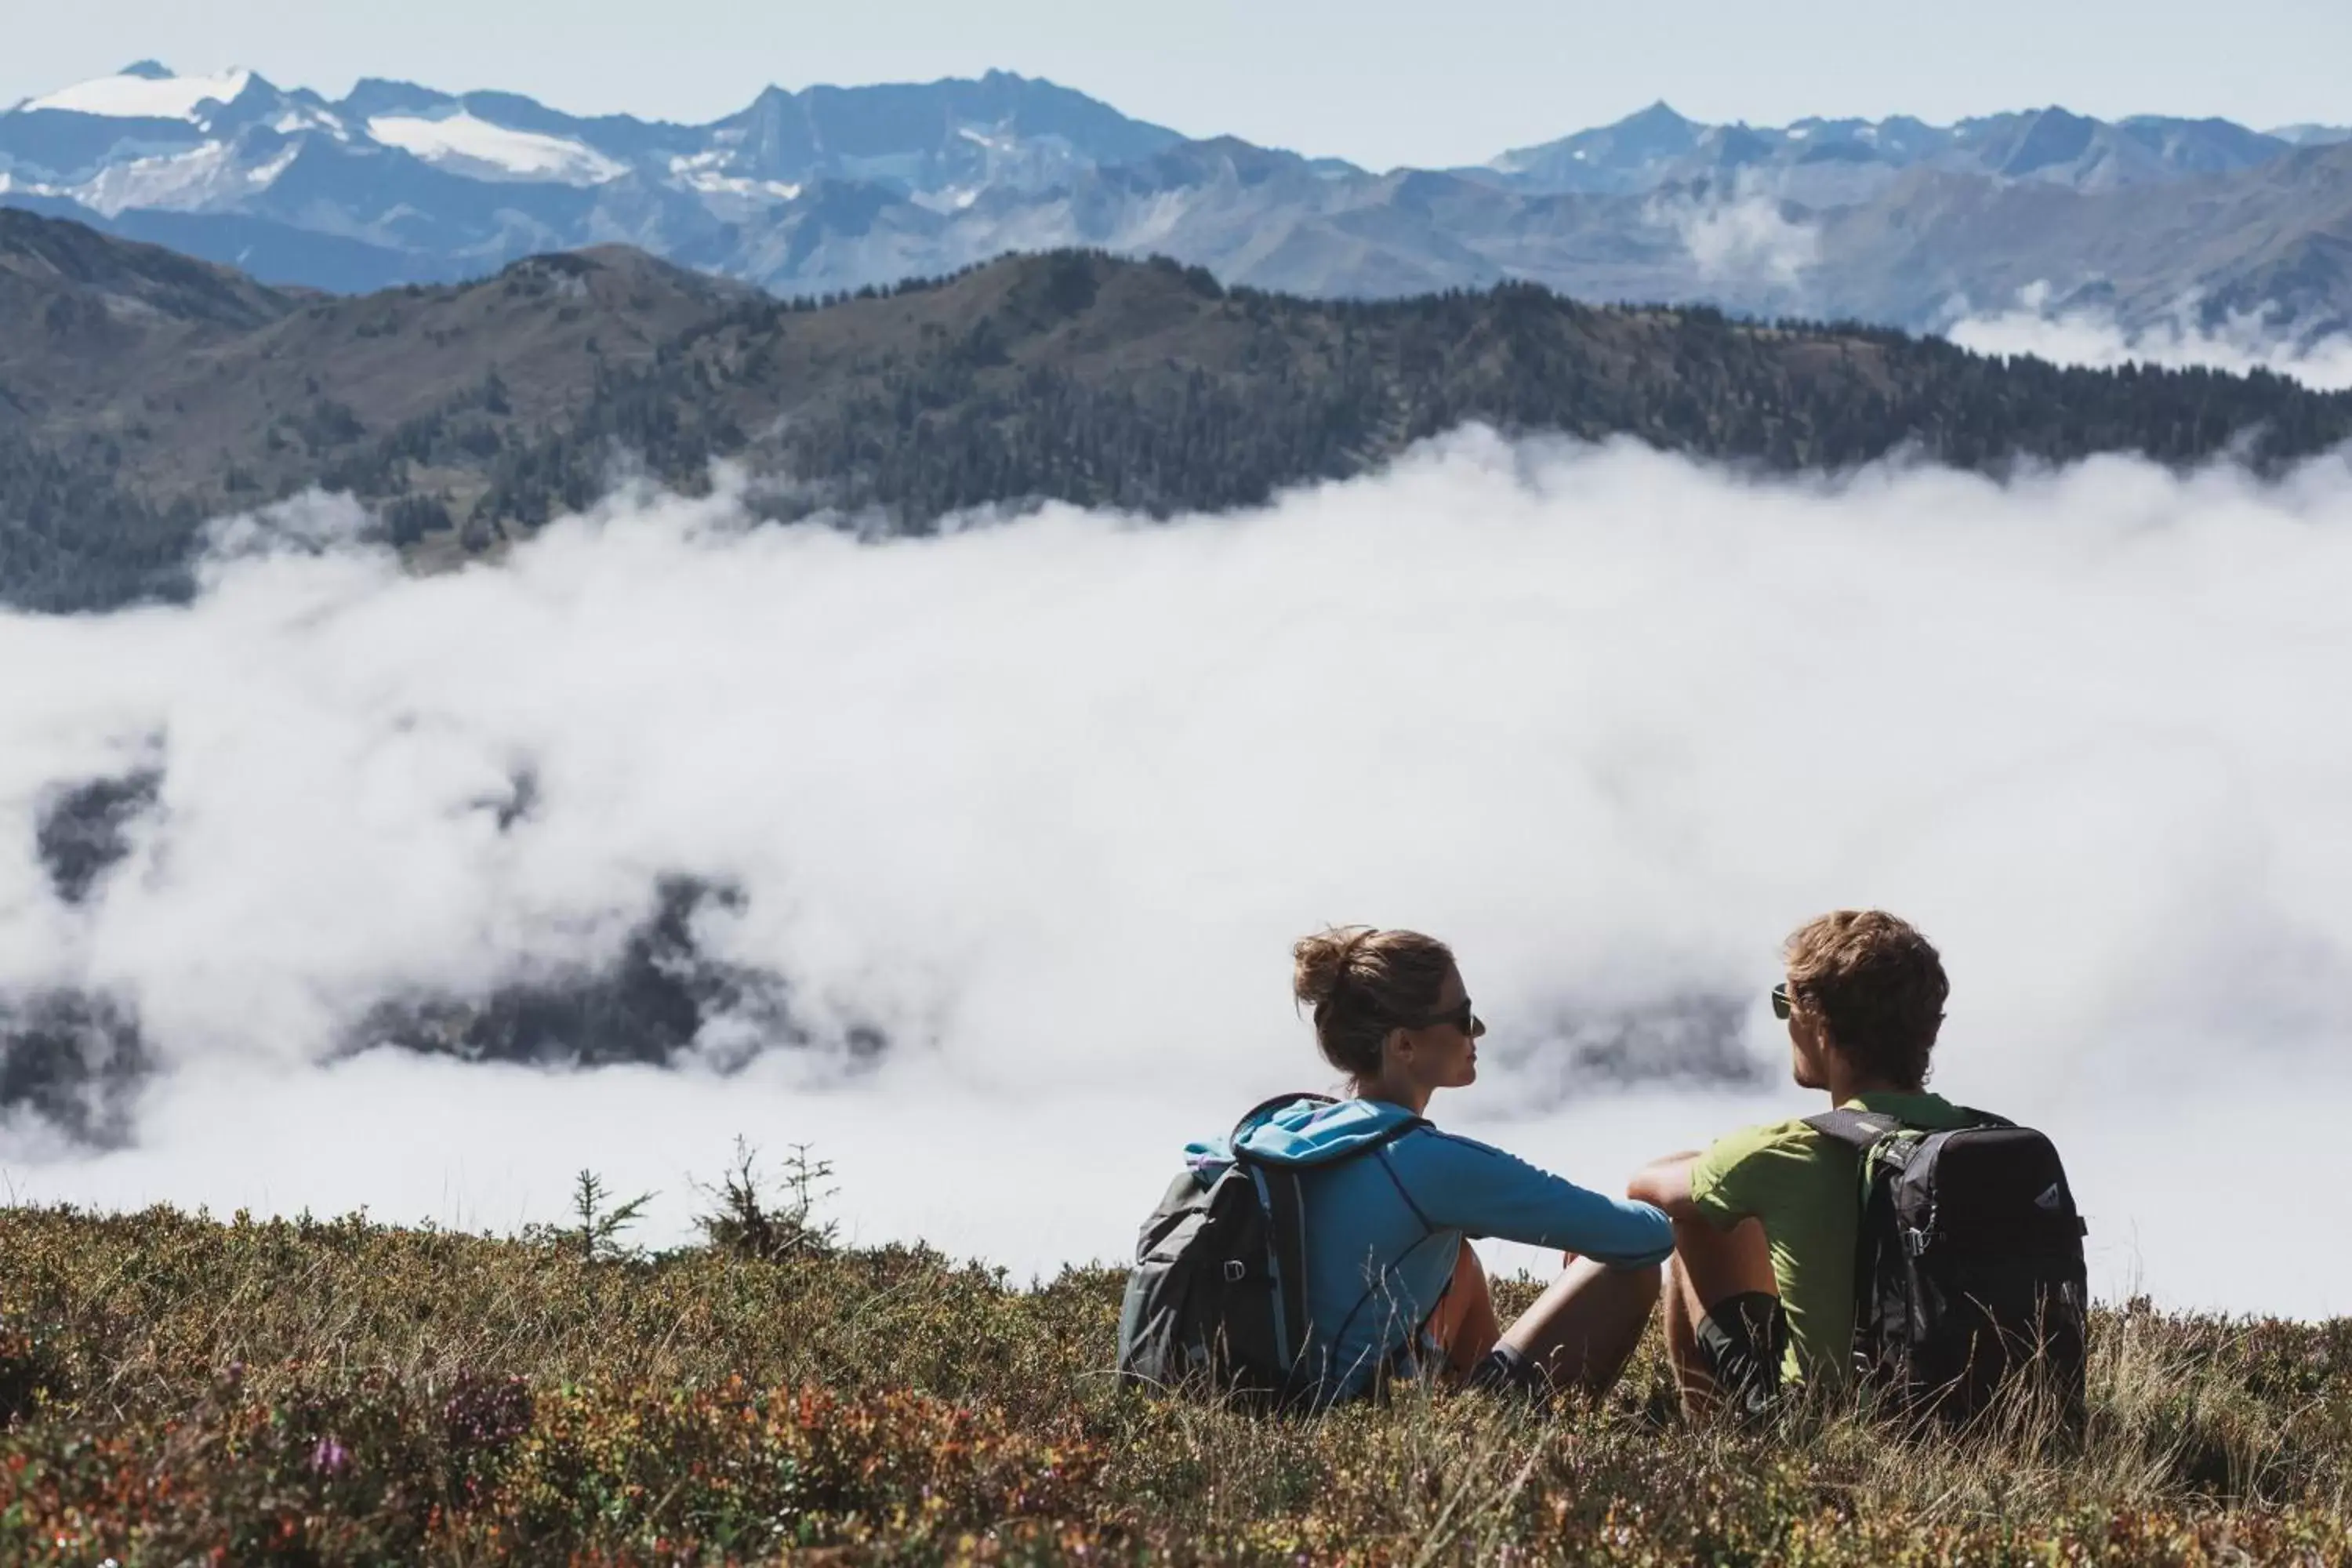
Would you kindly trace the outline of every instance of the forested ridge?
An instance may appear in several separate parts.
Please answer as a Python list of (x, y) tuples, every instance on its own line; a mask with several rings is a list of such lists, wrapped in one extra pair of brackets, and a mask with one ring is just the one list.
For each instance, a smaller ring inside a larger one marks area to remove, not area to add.
[(402, 545), (433, 560), (495, 546), (599, 495), (624, 470), (699, 489), (720, 458), (766, 478), (758, 503), (780, 517), (827, 510), (915, 531), (961, 507), (1054, 499), (1158, 514), (1258, 503), (1285, 485), (1362, 472), (1417, 440), (1475, 419), (1510, 431), (1634, 437), (1664, 448), (1784, 470), (1843, 468), (1902, 449), (1975, 470), (2120, 451), (2185, 464), (2232, 450), (2268, 468), (2352, 438), (2352, 395), (2315, 393), (2281, 377), (2132, 367), (2107, 373), (1972, 355), (1938, 340), (1849, 325), (1743, 322), (1707, 310), (1586, 306), (1527, 284), (1386, 302), (1309, 300), (1220, 287), (1204, 270), (1075, 251), (1008, 258), (938, 281), (822, 301), (780, 301), (619, 248), (535, 258), (481, 282), (342, 299), (268, 289), (227, 271), (29, 214), (0, 212), (0, 598), (46, 609), (87, 609), (182, 593), (205, 519), (319, 487), (356, 494)]

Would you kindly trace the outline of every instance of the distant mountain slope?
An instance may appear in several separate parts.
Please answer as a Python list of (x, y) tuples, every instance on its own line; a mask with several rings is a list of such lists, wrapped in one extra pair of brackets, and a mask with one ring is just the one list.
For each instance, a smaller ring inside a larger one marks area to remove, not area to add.
[(395, 539), (432, 561), (492, 546), (601, 495), (623, 463), (693, 489), (722, 458), (785, 482), (760, 491), (778, 516), (832, 507), (911, 530), (961, 507), (1054, 499), (1152, 512), (1255, 504), (1282, 486), (1363, 472), (1418, 439), (1476, 419), (1510, 430), (1633, 436), (1664, 447), (1785, 468), (1852, 465), (1905, 447), (1968, 468), (2120, 450), (2192, 461), (2240, 441), (2262, 463), (2315, 452), (2352, 437), (2352, 397), (2200, 372), (2096, 373), (1994, 361), (1886, 331), (1752, 327), (1708, 311), (1588, 308), (1526, 285), (1375, 305), (1225, 290), (1206, 270), (1073, 251), (1002, 260), (940, 283), (798, 308), (618, 247), (526, 260), (483, 282), (343, 298), (291, 295), (65, 223), (13, 214), (0, 226), (0, 283), (23, 308), (0, 313), (0, 598), (56, 609), (180, 592), (202, 518), (320, 486), (362, 497)]
[(135, 238), (163, 235), (210, 258), (257, 268), (267, 279), (356, 292), (400, 282), (482, 277), (524, 254), (622, 240), (668, 255), (694, 252), (724, 272), (735, 225), (755, 227), (814, 186), (848, 182), (929, 210), (950, 211), (984, 190), (1033, 189), (1097, 164), (1150, 155), (1181, 138), (1056, 85), (995, 71), (979, 79), (856, 89), (768, 89), (740, 113), (692, 128), (619, 116), (573, 117), (509, 92), (451, 94), (411, 83), (366, 79), (338, 101), (239, 70), (185, 79), (147, 61), (0, 113), (0, 200), (79, 218)]
[[(1960, 303), (1997, 307), (2036, 282), (2053, 298), (2106, 299), (2131, 326), (2217, 301), (2301, 316), (2301, 331), (2352, 314), (2352, 298), (2326, 259), (2337, 243), (2320, 153), (2346, 134), (2315, 125), (2263, 132), (2222, 121), (2144, 116), (2106, 122), (2053, 106), (1933, 126), (1915, 119), (1800, 121), (1784, 128), (1699, 124), (1664, 105), (1466, 170), (1374, 172), (1219, 137), (1192, 141), (1054, 83), (1003, 73), (929, 83), (765, 91), (741, 110), (703, 125), (569, 114), (519, 95), (367, 79), (337, 100), (237, 70), (183, 78), (147, 61), (0, 113), (0, 201), (171, 246), (277, 283), (352, 293), (484, 277), (523, 256), (616, 242), (790, 296), (896, 283), (1019, 252), (1083, 246), (1208, 266), (1224, 283), (1332, 297), (1386, 298), (1522, 279), (1588, 299), (1709, 303), (1750, 315), (1853, 313), (1889, 325), (1936, 327)], [(2271, 259), (2253, 255), (2229, 220), (2258, 206)], [(1989, 226), (1932, 220), (1944, 211), (1984, 213)]]
[(2192, 294), (2210, 310), (2268, 313), (2293, 320), (2305, 337), (2352, 330), (2352, 143), (2315, 144), (2250, 171), (2200, 177), (2168, 186), (2137, 186), (2091, 194), (1916, 171), (1869, 204), (1822, 216), (1817, 269), (1822, 305), (1836, 312), (1874, 320), (1938, 297), (2001, 304), (2034, 283), (2047, 283), (2056, 303), (2095, 303), (2127, 321), (2159, 316)]
[(127, 317), (142, 327), (162, 321), (237, 331), (264, 325), (295, 307), (293, 299), (232, 270), (204, 263), (162, 247), (116, 243), (78, 225), (47, 221), (28, 213), (0, 208), (0, 317), (20, 320), (89, 305), (109, 321)]
[(2087, 190), (2106, 190), (2254, 167), (2291, 152), (2299, 141), (2291, 135), (2261, 133), (2223, 120), (2141, 116), (2108, 123), (2055, 107), (1971, 119), (1943, 128), (1905, 116), (1882, 121), (1806, 119), (1780, 128), (1699, 124), (1661, 103), (1615, 124), (1501, 155), (1488, 167), (1520, 189), (1610, 194), (1639, 193), (1696, 181), (1738, 177), (1775, 195), (1816, 204), (1861, 199), (1914, 167)]
[[(164, 500), (193, 494), (213, 507), (310, 482), (343, 425), (379, 430), (445, 405), (497, 376), (509, 384), (500, 416), (524, 424), (559, 418), (592, 395), (598, 378), (637, 363), (692, 327), (759, 300), (755, 292), (619, 247), (517, 264), (487, 284), (345, 298), (287, 295), (152, 247), (125, 245), (77, 226), (11, 212), (0, 216), (0, 287), (16, 278), (35, 279), (50, 303), (0, 331), (0, 383), (14, 387), (24, 429), (69, 453), (105, 447), (110, 466), (142, 494)], [(82, 264), (90, 282), (42, 273), (31, 258), (58, 251), (117, 258)], [(131, 286), (176, 307), (134, 314), (116, 307)], [(102, 321), (98, 336), (68, 343), (75, 357), (69, 369), (58, 357), (66, 326)], [(213, 292), (173, 277), (174, 268), (190, 272), (236, 307), (211, 307)]]
[[(368, 79), (332, 102), (307, 89), (286, 90), (247, 70), (177, 79), (150, 61), (0, 113), (0, 167), (13, 191), (64, 197), (109, 216), (131, 207), (227, 211), (263, 199), (282, 179), (284, 159), (324, 148), (396, 154), (386, 166), (397, 172), (412, 163), (482, 185), (592, 189), (634, 174), (702, 199), (715, 216), (730, 216), (787, 200), (800, 185), (822, 180), (870, 182), (946, 206), (976, 188), (1037, 185), (1077, 168), (1147, 156), (1181, 139), (1056, 84), (994, 71), (981, 79), (861, 88), (767, 89), (745, 110), (701, 127), (617, 116), (575, 117), (502, 91), (452, 94), (413, 83)], [(526, 189), (483, 195), (534, 206), (553, 194)]]

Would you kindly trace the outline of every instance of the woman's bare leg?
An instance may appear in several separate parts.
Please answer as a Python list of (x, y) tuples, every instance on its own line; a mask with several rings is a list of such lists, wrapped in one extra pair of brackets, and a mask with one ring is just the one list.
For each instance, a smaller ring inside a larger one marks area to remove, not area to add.
[(1696, 1327), (1711, 1307), (1745, 1292), (1778, 1296), (1767, 1237), (1760, 1223), (1749, 1218), (1728, 1231), (1718, 1230), (1703, 1220), (1675, 1223), (1675, 1255), (1669, 1266), (1664, 1319), (1667, 1352), (1676, 1376), (1685, 1416), (1696, 1419), (1713, 1411), (1722, 1398), (1696, 1343)]
[(1456, 1376), (1466, 1376), (1496, 1345), (1501, 1334), (1493, 1304), (1489, 1280), (1471, 1244), (1465, 1239), (1460, 1246), (1453, 1279), (1430, 1321), (1429, 1331), (1444, 1351), (1446, 1366)]
[(1627, 1269), (1613, 1268), (1585, 1258), (1572, 1260), (1540, 1297), (1500, 1335), (1500, 1342), (1517, 1351), (1545, 1374), (1553, 1389), (1574, 1387), (1593, 1394), (1604, 1392), (1617, 1381), (1639, 1343), (1652, 1309), (1660, 1298), (1660, 1269), (1655, 1266)]

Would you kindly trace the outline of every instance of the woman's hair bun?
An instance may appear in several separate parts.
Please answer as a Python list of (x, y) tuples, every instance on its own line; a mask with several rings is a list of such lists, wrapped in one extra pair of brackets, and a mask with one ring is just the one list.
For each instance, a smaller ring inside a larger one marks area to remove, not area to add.
[(1298, 1003), (1312, 1006), (1318, 1046), (1327, 1059), (1360, 1083), (1381, 1070), (1384, 1040), (1394, 1027), (1415, 1026), (1438, 1007), (1454, 963), (1450, 948), (1435, 939), (1410, 930), (1357, 925), (1329, 928), (1294, 943), (1294, 994)]
[(1294, 995), (1299, 1003), (1318, 1007), (1329, 999), (1346, 978), (1349, 963), (1359, 945), (1375, 931), (1373, 927), (1359, 926), (1331, 928), (1299, 940), (1294, 946)]

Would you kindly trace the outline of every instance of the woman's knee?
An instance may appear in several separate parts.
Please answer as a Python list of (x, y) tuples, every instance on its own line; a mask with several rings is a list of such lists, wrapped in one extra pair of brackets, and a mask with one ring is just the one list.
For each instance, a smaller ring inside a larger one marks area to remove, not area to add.
[(1664, 1268), (1658, 1264), (1626, 1267), (1609, 1266), (1589, 1258), (1577, 1258), (1566, 1265), (1559, 1277), (1563, 1289), (1573, 1298), (1605, 1299), (1620, 1312), (1645, 1318), (1660, 1300)]
[(1664, 1271), (1663, 1265), (1651, 1264), (1633, 1268), (1611, 1269), (1610, 1273), (1619, 1289), (1629, 1300), (1638, 1302), (1644, 1312), (1654, 1307), (1661, 1296)]
[(1470, 1241), (1465, 1239), (1459, 1245), (1453, 1280), (1456, 1285), (1467, 1289), (1485, 1291), (1491, 1288), (1481, 1259)]

